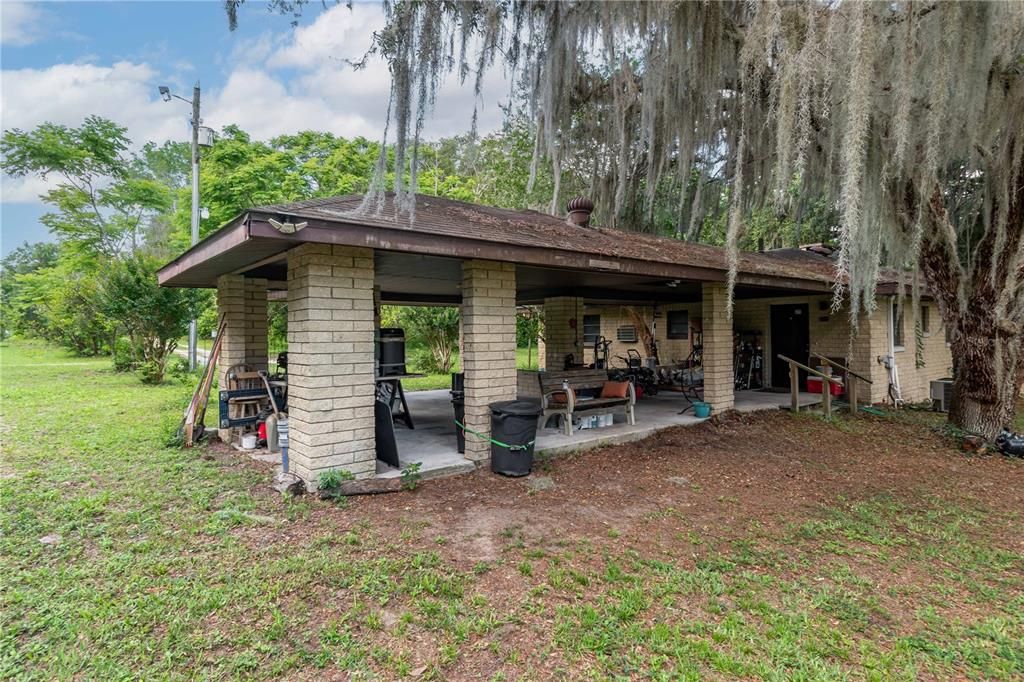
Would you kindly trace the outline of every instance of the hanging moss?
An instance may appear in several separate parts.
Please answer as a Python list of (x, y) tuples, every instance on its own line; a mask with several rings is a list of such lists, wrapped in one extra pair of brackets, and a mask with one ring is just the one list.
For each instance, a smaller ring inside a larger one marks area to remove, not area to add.
[[(396, 207), (413, 221), (419, 139), (444, 77), (456, 77), (480, 96), (485, 70), (503, 67), (536, 126), (535, 164), (550, 163), (555, 179), (550, 211), (561, 212), (561, 171), (589, 174), (598, 221), (633, 230), (651, 221), (660, 186), (676, 192), (677, 234), (693, 237), (706, 217), (723, 209), (708, 193), (728, 197), (729, 282), (735, 282), (736, 253), (749, 212), (770, 202), (797, 215), (810, 203), (826, 197), (840, 207), (835, 305), (848, 303), (854, 325), (860, 309), (871, 310), (880, 262), (905, 270), (915, 283), (926, 217), (929, 233), (939, 231), (969, 281), (973, 250), (990, 229), (995, 258), (1004, 248), (1020, 249), (1018, 239), (1006, 239), (1006, 222), (1024, 138), (1024, 2), (823, 2), (819, 1), (621, 2), (501, 0), (484, 2), (386, 0), (386, 27), (376, 35), (371, 53), (384, 57), (391, 69), (392, 88), (384, 141), (394, 143)], [(383, 155), (361, 210), (382, 210), (386, 166)], [(1020, 296), (1017, 285), (997, 303), (1017, 320)], [(950, 198), (948, 210), (933, 222), (926, 202), (934, 195)], [(277, 8), (294, 14), (304, 3), (281, 1)], [(950, 186), (963, 187), (964, 197), (951, 197)], [(984, 213), (995, 222), (978, 227)], [(466, 116), (475, 129), (476, 111)]]

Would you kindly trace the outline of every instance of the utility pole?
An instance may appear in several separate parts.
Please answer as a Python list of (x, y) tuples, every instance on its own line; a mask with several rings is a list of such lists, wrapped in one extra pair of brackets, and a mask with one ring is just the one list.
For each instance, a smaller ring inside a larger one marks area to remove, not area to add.
[[(190, 121), (191, 127), (192, 196), (191, 213), (191, 243), (193, 247), (199, 242), (199, 228), (201, 211), (199, 190), (200, 182), (200, 133), (202, 121), (200, 113), (200, 85), (197, 80), (193, 90), (193, 98), (190, 100), (173, 93), (168, 86), (159, 86), (159, 92), (163, 101), (168, 102), (175, 98), (190, 104), (192, 108), (192, 113)], [(197, 319), (192, 319), (189, 326), (188, 353), (190, 370), (195, 370), (197, 366), (197, 348), (198, 344)], [(208, 147), (212, 142), (212, 136), (203, 143)], [(207, 133), (213, 133), (207, 129)]]
[[(192, 185), (191, 226), (191, 245), (195, 246), (199, 240), (200, 206), (199, 180), (200, 164), (199, 141), (199, 129), (201, 124), (200, 111), (200, 86), (198, 80), (193, 89), (191, 127)], [(197, 368), (197, 358), (198, 332), (197, 321), (194, 317), (190, 322), (189, 331), (189, 367), (192, 372)]]

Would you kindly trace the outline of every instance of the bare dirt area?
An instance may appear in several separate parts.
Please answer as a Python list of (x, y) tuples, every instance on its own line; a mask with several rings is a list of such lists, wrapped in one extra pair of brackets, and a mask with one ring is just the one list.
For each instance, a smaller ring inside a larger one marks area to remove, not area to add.
[[(317, 501), (305, 522), (281, 531), (293, 542), (305, 543), (327, 534), (362, 528), (370, 555), (400, 557), (416, 551), (435, 551), (454, 572), (475, 575), (471, 590), (503, 623), (482, 637), (469, 639), (452, 663), (436, 654), (446, 636), (426, 635), (401, 643), (385, 629), (368, 634), (379, 646), (394, 647), (447, 679), (580, 674), (584, 669), (613, 675), (630, 670), (628, 648), (648, 657), (647, 643), (628, 639), (578, 648), (559, 638), (559, 629), (587, 628), (587, 618), (567, 615), (581, 606), (598, 610), (617, 593), (615, 571), (627, 576), (626, 583), (643, 585), (639, 599), (647, 605), (632, 625), (654, 629), (661, 622), (692, 621), (709, 628), (721, 627), (754, 593), (774, 611), (791, 610), (794, 592), (812, 605), (819, 594), (823, 632), (851, 625), (850, 641), (870, 644), (883, 656), (898, 638), (915, 636), (924, 623), (918, 611), (927, 609), (948, 624), (991, 616), (991, 603), (977, 600), (978, 581), (994, 578), (1007, 605), (1021, 599), (1024, 545), (1020, 522), (1024, 462), (999, 456), (966, 456), (932, 422), (868, 416), (831, 422), (779, 412), (737, 416), (664, 431), (646, 440), (539, 462), (528, 479), (502, 478), (487, 471), (423, 483), (414, 492), (349, 499), (343, 508)], [(985, 552), (1001, 553), (1009, 576), (975, 575), (955, 551), (947, 556), (933, 547), (947, 533), (984, 538)], [(658, 598), (662, 566), (703, 575), (710, 564), (724, 585), (697, 599)], [(760, 676), (758, 665), (737, 654), (735, 670), (711, 658), (696, 665), (697, 674)], [(970, 664), (932, 667), (913, 658), (906, 665), (922, 677), (972, 673)], [(768, 582), (770, 589), (731, 588), (729, 574), (738, 566)], [(385, 622), (395, 622), (403, 607), (393, 604)], [(943, 598), (934, 604), (921, 596), (936, 589)], [(941, 530), (920, 525), (943, 516)], [(258, 534), (263, 543), (276, 531), (263, 527)], [(835, 655), (840, 670), (851, 671), (843, 655)], [(767, 625), (746, 624), (764, 637)], [(886, 633), (884, 638), (866, 634), (869, 627)], [(678, 669), (661, 666), (658, 674)]]
[[(786, 414), (768, 412), (715, 420), (700, 426), (669, 429), (643, 441), (564, 456), (537, 465), (531, 478), (550, 477), (555, 483), (550, 489), (533, 492), (527, 478), (507, 478), (482, 470), (468, 475), (423, 482), (411, 494), (353, 497), (343, 511), (326, 505), (314, 512), (315, 520), (367, 522), (382, 530), (406, 523), (420, 526), (426, 535), (444, 535), (452, 540), (440, 551), (458, 565), (496, 559), (507, 542), (507, 529), (516, 529), (534, 540), (567, 541), (619, 534), (610, 544), (652, 548), (665, 539), (652, 532), (651, 515), (667, 509), (675, 510), (671, 517), (696, 531), (711, 531), (719, 541), (747, 535), (752, 524), (768, 530), (796, 524), (837, 500), (855, 501), (883, 494), (910, 500), (939, 495), (948, 501), (1018, 512), (1024, 486), (1024, 461), (998, 456), (964, 456), (947, 437), (916, 425), (868, 416), (838, 429), (814, 417), (794, 418)], [(1024, 534), (1011, 534), (1005, 540), (1020, 547)]]

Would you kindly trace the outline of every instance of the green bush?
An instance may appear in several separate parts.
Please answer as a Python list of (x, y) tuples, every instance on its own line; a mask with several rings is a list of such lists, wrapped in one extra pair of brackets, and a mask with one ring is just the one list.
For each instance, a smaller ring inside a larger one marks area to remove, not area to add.
[(318, 476), (318, 487), (322, 492), (329, 493), (336, 493), (343, 482), (354, 480), (354, 476), (350, 471), (341, 469), (331, 469), (321, 472)]
[(116, 372), (130, 372), (136, 370), (139, 365), (136, 353), (129, 339), (125, 337), (118, 337), (115, 342), (113, 354), (113, 367)]
[(435, 374), (442, 373), (438, 366), (433, 354), (428, 348), (421, 346), (406, 346), (406, 365), (408, 371), (429, 374)]
[(150, 384), (158, 384), (162, 383), (164, 376), (164, 367), (157, 361), (150, 360), (142, 363), (139, 367), (139, 374), (143, 383)]
[(189, 362), (187, 358), (180, 356), (173, 356), (169, 362), (167, 368), (167, 372), (177, 379), (186, 379), (193, 373), (189, 368)]

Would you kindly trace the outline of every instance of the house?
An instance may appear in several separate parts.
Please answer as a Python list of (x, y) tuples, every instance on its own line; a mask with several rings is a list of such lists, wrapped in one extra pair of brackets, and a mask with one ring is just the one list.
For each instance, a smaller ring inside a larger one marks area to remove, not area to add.
[[(832, 311), (832, 293), (748, 299), (735, 298), (732, 322), (735, 341), (750, 340), (761, 347), (763, 366), (759, 384), (776, 389), (789, 389), (789, 369), (778, 355), (807, 357), (806, 348), (836, 360), (873, 379), (862, 399), (876, 404), (890, 400), (888, 370), (883, 359), (892, 356), (898, 369), (901, 399), (911, 403), (930, 400), (929, 383), (936, 379), (951, 376), (951, 359), (945, 327), (935, 303), (928, 296), (923, 296), (915, 319), (906, 309), (913, 303), (908, 291), (900, 301), (897, 278), (889, 272), (890, 277), (879, 282), (875, 312), (859, 314), (857, 334), (852, 335), (848, 309)], [(580, 334), (555, 327), (546, 334), (556, 342), (548, 346), (542, 341), (538, 349), (542, 367), (563, 367), (566, 353), (589, 364), (595, 361), (595, 342), (602, 338), (608, 342), (609, 367), (622, 366), (632, 350), (639, 356), (649, 356), (642, 337), (647, 331), (655, 342), (661, 364), (672, 366), (686, 361), (701, 343), (702, 309), (701, 301), (676, 301), (642, 304), (601, 301), (571, 302), (578, 307), (569, 316), (580, 319)], [(768, 256), (807, 261), (831, 261), (832, 251), (822, 245), (768, 251)]]
[(374, 418), (376, 308), (381, 304), (461, 305), (466, 428), (483, 436), (467, 436), (465, 459), (478, 463), (489, 458), (490, 403), (516, 397), (524, 378), (515, 369), (515, 317), (517, 304), (544, 305), (546, 330), (545, 363), (553, 369), (570, 354), (589, 363), (588, 346), (597, 334), (610, 338), (615, 355), (637, 345), (622, 318), (628, 308), (652, 325), (662, 361), (686, 358), (698, 333), (703, 350), (704, 398), (717, 413), (765, 398), (737, 391), (733, 360), (734, 331), (761, 335), (765, 386), (787, 388), (790, 376), (771, 358), (787, 352), (806, 361), (808, 349), (832, 357), (872, 379), (869, 398), (884, 401), (889, 382), (879, 356), (896, 355), (905, 399), (926, 399), (928, 380), (949, 375), (950, 360), (937, 311), (926, 303), (923, 325), (924, 366), (916, 367), (913, 334), (905, 315), (893, 312), (894, 296), (884, 295), (875, 314), (863, 315), (851, 345), (847, 312), (830, 310), (834, 268), (829, 258), (805, 251), (746, 253), (739, 256), (734, 317), (727, 316), (727, 259), (723, 248), (591, 226), (589, 201), (573, 201), (568, 220), (530, 211), (513, 211), (424, 196), (417, 199), (414, 217), (398, 213), (390, 195), (378, 214), (357, 212), (362, 196), (346, 196), (250, 209), (159, 270), (161, 286), (216, 287), (219, 311), (225, 322), (220, 370), (237, 363), (267, 366), (267, 296), (286, 296), (288, 306), (290, 469), (313, 487), (320, 472), (340, 467), (364, 478), (377, 472)]

